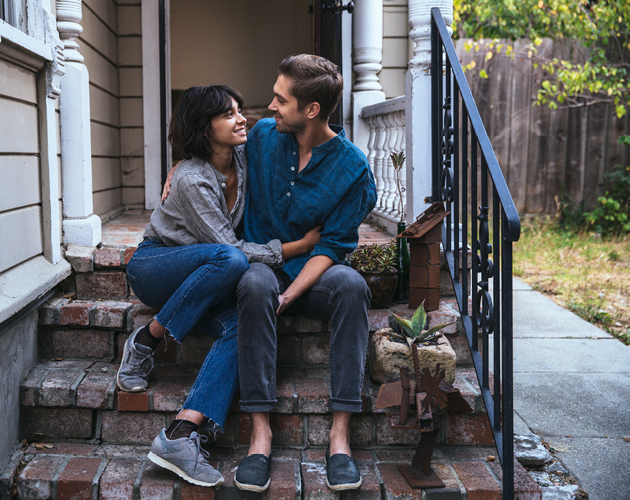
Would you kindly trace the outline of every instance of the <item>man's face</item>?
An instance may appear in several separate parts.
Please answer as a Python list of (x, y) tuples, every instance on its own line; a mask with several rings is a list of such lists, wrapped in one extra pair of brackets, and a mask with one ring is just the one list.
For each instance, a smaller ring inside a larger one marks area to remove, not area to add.
[(290, 92), (291, 80), (283, 75), (279, 75), (277, 80), (273, 88), (274, 95), (274, 99), (268, 107), (269, 110), (273, 111), (276, 122), (276, 127), (279, 133), (288, 133), (299, 134), (305, 130), (307, 122), (307, 106), (300, 112), (298, 108), (298, 100)]

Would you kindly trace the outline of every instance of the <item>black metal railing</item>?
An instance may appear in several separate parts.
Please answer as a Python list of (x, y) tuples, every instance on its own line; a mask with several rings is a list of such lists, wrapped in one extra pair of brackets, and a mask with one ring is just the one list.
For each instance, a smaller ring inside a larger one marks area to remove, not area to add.
[(463, 323), (503, 471), (503, 500), (512, 500), (514, 495), (513, 398), (513, 334), (512, 245), (520, 237), (520, 220), (510, 193), (486, 132), (445, 23), (438, 8), (433, 8), (431, 37), (432, 113), (432, 200), (444, 202), (451, 214), (444, 220), (443, 237), (445, 252)]

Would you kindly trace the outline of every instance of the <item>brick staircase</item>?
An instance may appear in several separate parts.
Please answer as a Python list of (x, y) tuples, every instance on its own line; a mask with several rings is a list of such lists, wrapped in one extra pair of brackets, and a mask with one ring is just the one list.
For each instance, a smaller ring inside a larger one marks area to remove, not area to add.
[[(217, 498), (250, 498), (235, 488), (232, 473), (247, 450), (251, 421), (235, 402), (226, 423), (225, 434), (209, 448), (226, 483), (216, 489), (193, 486), (147, 461), (148, 445), (163, 426), (168, 426), (185, 399), (212, 340), (193, 331), (183, 344), (162, 343), (156, 353), (156, 366), (147, 392), (131, 394), (117, 391), (115, 379), (123, 344), (133, 330), (146, 323), (157, 312), (141, 304), (129, 289), (124, 271), (142, 232), (147, 214), (127, 213), (104, 226), (104, 247), (95, 249), (70, 247), (66, 256), (75, 271), (59, 295), (48, 301), (40, 310), (38, 344), (40, 359), (20, 386), (22, 434), (26, 441), (25, 449), (16, 452), (0, 478), (0, 498), (30, 499)], [(328, 358), (329, 328), (327, 323), (302, 317), (281, 317), (279, 321), (277, 408), (270, 417), (274, 434), (274, 455), (271, 486), (264, 498), (318, 499), (329, 498), (395, 498), (464, 499), (475, 493), (489, 499), (500, 498), (500, 466), (486, 459), (497, 454), (460, 322), (445, 330), (458, 356), (455, 385), (473, 409), (473, 413), (444, 417), (434, 457), (434, 468), (446, 484), (447, 488), (413, 492), (397, 470), (398, 463), (410, 463), (420, 432), (391, 429), (387, 413), (374, 407), (379, 388), (366, 376), (363, 388), (364, 412), (353, 417), (351, 439), (364, 480), (362, 488), (355, 493), (336, 494), (326, 488), (324, 456), (330, 419), (328, 393), (329, 375)], [(458, 320), (454, 298), (444, 296), (439, 310), (428, 314), (431, 325)], [(517, 477), (522, 499), (541, 499), (540, 489), (523, 469), (517, 466)], [(371, 331), (387, 326), (387, 311), (370, 310)], [(364, 227), (362, 241), (375, 241), (383, 235)]]

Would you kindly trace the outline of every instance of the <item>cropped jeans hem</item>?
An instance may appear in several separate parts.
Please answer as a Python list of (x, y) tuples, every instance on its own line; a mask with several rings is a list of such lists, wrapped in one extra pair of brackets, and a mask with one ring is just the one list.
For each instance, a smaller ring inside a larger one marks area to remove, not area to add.
[(354, 413), (358, 413), (362, 412), (363, 406), (363, 401), (361, 400), (357, 401), (339, 400), (331, 398), (331, 402), (330, 407), (331, 411), (341, 411)]
[[(234, 288), (239, 279), (249, 266), (246, 256), (239, 249), (226, 245), (209, 243), (169, 247), (155, 239), (145, 239), (138, 247), (127, 267), (127, 273), (131, 287), (138, 298), (147, 305), (160, 310), (155, 320), (167, 329), (168, 335), (179, 343), (183, 342), (193, 329), (214, 339), (182, 409), (198, 411), (223, 429), (229, 409), (238, 387), (237, 309)], [(201, 427), (206, 429), (213, 424), (205, 423)]]
[(239, 404), (242, 411), (249, 413), (269, 412), (276, 408), (277, 400), (273, 401), (240, 401)]

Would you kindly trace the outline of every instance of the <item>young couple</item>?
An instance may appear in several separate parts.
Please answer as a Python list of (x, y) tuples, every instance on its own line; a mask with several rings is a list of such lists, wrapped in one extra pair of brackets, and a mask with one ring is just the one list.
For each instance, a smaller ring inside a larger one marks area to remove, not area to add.
[(216, 339), (206, 357), (188, 397), (176, 419), (154, 439), (148, 458), (196, 485), (213, 486), (224, 482), (220, 473), (209, 464), (209, 453), (200, 446), (208, 437), (200, 432), (221, 433), (240, 379), (240, 410), (251, 413), (252, 429), (248, 454), (240, 463), (234, 480), (241, 490), (266, 491), (270, 482), (272, 442), (269, 414), (276, 404), (276, 317), (285, 312), (331, 321), (330, 365), (332, 422), (327, 453), (327, 484), (332, 490), (359, 489), (362, 480), (350, 449), (350, 416), (362, 408), (361, 391), (368, 337), (369, 292), (362, 277), (345, 264), (345, 258), (358, 244), (358, 226), (376, 204), (375, 183), (364, 155), (345, 136), (342, 128), (327, 123), (341, 96), (343, 81), (335, 65), (315, 55), (296, 55), (282, 61), (270, 108), (275, 118), (260, 120), (247, 137), (240, 93), (226, 86), (194, 87), (184, 92), (172, 117), (169, 134), (171, 144), (182, 151), (185, 159), (171, 174), (170, 193), (153, 213), (141, 243), (127, 267), (130, 284), (139, 299), (160, 311), (149, 325), (135, 330), (126, 343), (116, 382), (122, 391), (146, 391), (154, 351), (167, 333), (181, 343), (194, 326)]

